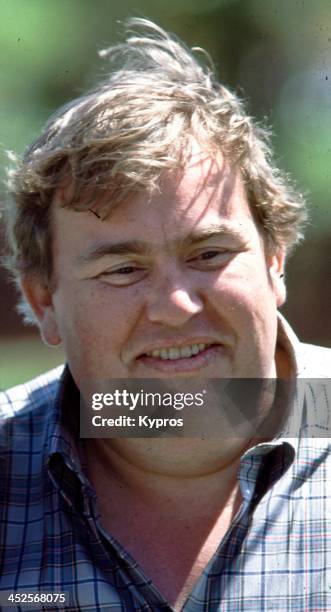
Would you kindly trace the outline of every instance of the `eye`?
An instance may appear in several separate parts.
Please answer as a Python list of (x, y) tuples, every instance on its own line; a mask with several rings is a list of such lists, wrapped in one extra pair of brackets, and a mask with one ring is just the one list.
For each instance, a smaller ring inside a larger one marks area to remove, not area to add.
[(133, 266), (124, 266), (114, 271), (110, 272), (110, 274), (120, 274), (127, 275), (132, 273), (138, 270), (138, 268), (136, 268)]
[(210, 250), (202, 253), (196, 258), (199, 260), (207, 260), (212, 259), (221, 254), (223, 254), (218, 251), (214, 250)]
[(224, 266), (229, 262), (231, 258), (234, 254), (234, 251), (229, 249), (207, 249), (196, 253), (194, 256), (190, 257), (189, 262), (194, 267), (204, 270), (215, 270)]
[(106, 284), (117, 286), (127, 286), (135, 283), (144, 278), (146, 272), (146, 268), (142, 268), (132, 265), (124, 265), (114, 269), (107, 270), (98, 275), (97, 278)]

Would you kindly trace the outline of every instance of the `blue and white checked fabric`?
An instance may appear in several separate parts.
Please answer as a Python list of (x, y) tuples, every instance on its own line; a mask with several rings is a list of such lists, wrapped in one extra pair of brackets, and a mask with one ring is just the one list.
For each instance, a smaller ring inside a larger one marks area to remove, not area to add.
[[(95, 494), (85, 475), (83, 455), (75, 424), (78, 420), (79, 400), (68, 369), (62, 367), (1, 395), (0, 428), (0, 590), (35, 592), (69, 592), (71, 603), (59, 609), (71, 611), (172, 611), (171, 607), (136, 562), (113, 537), (99, 526)], [(296, 435), (289, 438), (283, 433), (271, 442), (258, 444), (243, 455), (239, 474), (243, 503), (233, 523), (182, 608), (184, 612), (190, 612), (331, 611), (331, 474), (330, 441), (326, 434), (330, 418), (330, 400), (328, 386), (322, 378), (316, 387), (307, 383), (297, 398), (293, 410), (299, 428)], [(298, 376), (328, 376), (331, 350), (300, 344), (286, 323), (280, 320), (280, 337), (296, 361)], [(307, 419), (311, 421), (313, 435), (307, 436)]]

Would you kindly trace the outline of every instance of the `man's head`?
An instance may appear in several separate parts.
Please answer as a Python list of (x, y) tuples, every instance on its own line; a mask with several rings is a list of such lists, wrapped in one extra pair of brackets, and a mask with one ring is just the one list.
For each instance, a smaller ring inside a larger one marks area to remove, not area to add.
[[(108, 323), (115, 338), (121, 312), (127, 324), (119, 345), (108, 347), (101, 341), (95, 359), (103, 360), (103, 351), (115, 351), (129, 368), (127, 374), (148, 372), (132, 371), (130, 360), (139, 358), (148, 338), (151, 349), (161, 340), (201, 338), (219, 339), (219, 344), (231, 345), (244, 335), (242, 362), (228, 371), (242, 376), (247, 369), (247, 359), (257, 359), (257, 368), (250, 371), (252, 375), (270, 374), (269, 365), (259, 358), (263, 333), (269, 320), (270, 348), (275, 343), (275, 323), (269, 319), (284, 299), (280, 278), (285, 254), (299, 239), (305, 215), (302, 200), (291, 188), (285, 177), (272, 166), (267, 133), (249, 118), (237, 97), (217, 82), (210, 71), (202, 68), (190, 52), (150, 22), (133, 20), (143, 31), (105, 52), (116, 65), (109, 77), (96, 89), (69, 104), (57, 113), (11, 174), (10, 185), (16, 203), (11, 216), (12, 268), (38, 320), (46, 340), (53, 344), (63, 338), (68, 354), (82, 352), (88, 340), (103, 335), (107, 320), (102, 320), (103, 328), (93, 326), (92, 321), (101, 321), (100, 308), (123, 303), (117, 312), (109, 310)], [(167, 313), (146, 315), (146, 303), (157, 295), (157, 283), (176, 300), (184, 300), (184, 310), (174, 322)], [(100, 268), (101, 256), (86, 264), (93, 241), (95, 250), (103, 242), (144, 242), (140, 254), (121, 249), (105, 268)], [(236, 226), (219, 238), (196, 241), (197, 233), (228, 222)], [(137, 280), (123, 289), (123, 277), (132, 275), (133, 267), (139, 269)], [(261, 335), (251, 355), (248, 340), (254, 330)], [(231, 287), (232, 296), (223, 310), (221, 294), (229, 296), (227, 287)], [(215, 288), (215, 310), (205, 301)], [(137, 302), (133, 315), (123, 311), (123, 305), (132, 304)], [(119, 265), (121, 270), (114, 286), (110, 281)], [(254, 293), (260, 308), (254, 310)], [(218, 267), (208, 264), (218, 257)], [(191, 261), (205, 261), (197, 266)], [(106, 268), (108, 281), (103, 283)], [(89, 294), (89, 305), (83, 303)], [(239, 322), (232, 321), (235, 312)]]

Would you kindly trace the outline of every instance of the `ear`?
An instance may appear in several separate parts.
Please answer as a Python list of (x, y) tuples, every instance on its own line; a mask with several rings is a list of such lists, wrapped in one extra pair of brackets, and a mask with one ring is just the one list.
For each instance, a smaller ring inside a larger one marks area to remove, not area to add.
[(34, 276), (26, 276), (21, 281), (21, 288), (26, 299), (37, 318), (42, 339), (48, 346), (55, 346), (60, 344), (62, 340), (57, 325), (52, 298), (52, 290), (42, 282), (42, 280)]
[(286, 289), (284, 279), (284, 273), (286, 252), (284, 247), (279, 247), (277, 251), (267, 257), (268, 268), (270, 279), (273, 289), (276, 301), (277, 307), (279, 307), (285, 302), (286, 298)]

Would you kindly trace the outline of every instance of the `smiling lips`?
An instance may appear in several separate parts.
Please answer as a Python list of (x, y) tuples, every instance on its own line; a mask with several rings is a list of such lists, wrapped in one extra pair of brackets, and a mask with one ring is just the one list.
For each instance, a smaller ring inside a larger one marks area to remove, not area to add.
[(170, 346), (157, 349), (153, 349), (139, 356), (138, 361), (142, 362), (147, 367), (169, 375), (180, 374), (191, 374), (197, 372), (206, 367), (216, 358), (222, 355), (224, 357), (227, 353), (225, 346), (221, 344), (197, 342), (183, 346)]
[(189, 358), (198, 354), (213, 345), (210, 344), (199, 343), (193, 343), (195, 344), (178, 347), (173, 347), (157, 349), (148, 352), (145, 354), (149, 357), (152, 357), (163, 360), (177, 360), (187, 358)]
[(155, 370), (167, 375), (191, 375), (199, 372), (213, 363), (215, 359), (227, 360), (230, 356), (229, 351), (231, 352), (231, 338), (220, 337), (216, 337), (211, 334), (201, 335), (188, 338), (167, 338), (150, 340), (150, 342), (145, 342), (145, 346), (141, 346), (141, 350), (135, 356), (136, 362), (149, 370)]

